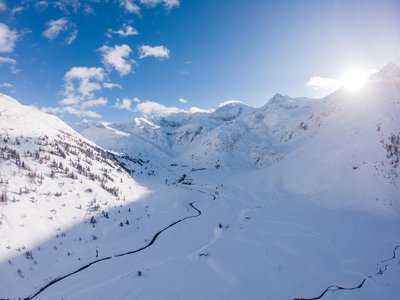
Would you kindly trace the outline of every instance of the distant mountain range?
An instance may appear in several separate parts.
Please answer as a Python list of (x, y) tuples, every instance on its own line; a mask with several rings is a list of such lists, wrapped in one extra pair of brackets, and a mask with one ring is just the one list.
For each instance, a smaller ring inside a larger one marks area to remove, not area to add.
[(143, 116), (126, 123), (107, 123), (85, 122), (73, 125), (75, 130), (105, 149), (151, 162), (166, 161), (198, 167), (212, 168), (243, 169), (262, 168), (275, 165), (287, 186), (297, 192), (327, 193), (325, 198), (335, 194), (332, 190), (350, 191), (354, 189), (359, 192), (364, 202), (381, 203), (385, 206), (389, 205), (398, 211), (400, 209), (399, 194), (400, 183), (399, 179), (400, 89), (400, 68), (390, 62), (377, 73), (371, 76), (361, 91), (354, 92), (341, 89), (321, 99), (293, 98), (277, 94), (261, 108), (253, 108), (237, 102), (229, 103), (210, 113), (179, 113), (157, 116)]

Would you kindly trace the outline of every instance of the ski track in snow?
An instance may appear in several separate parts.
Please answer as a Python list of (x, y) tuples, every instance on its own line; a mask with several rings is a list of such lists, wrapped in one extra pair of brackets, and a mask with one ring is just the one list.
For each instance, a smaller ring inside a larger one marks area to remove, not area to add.
[[(354, 290), (362, 288), (367, 280), (370, 280), (374, 278), (374, 277), (381, 276), (388, 270), (389, 262), (393, 261), (395, 260), (397, 256), (396, 252), (400, 249), (400, 245), (396, 245), (393, 250), (393, 255), (389, 258), (381, 261), (376, 265), (380, 268), (379, 269), (375, 274), (367, 276), (368, 277), (363, 278), (361, 282), (356, 286), (352, 287), (344, 287), (337, 285), (331, 285), (326, 288), (319, 296), (308, 298), (295, 298), (292, 300), (317, 300), (322, 298), (329, 292), (336, 292), (342, 290)], [(399, 260), (396, 265), (400, 265), (400, 260)]]
[[(337, 260), (342, 264), (342, 263), (345, 259), (340, 256), (335, 247), (329, 238), (325, 235), (309, 227), (295, 223), (287, 222), (270, 221), (267, 223), (273, 224), (284, 225), (288, 225), (302, 229), (310, 233), (308, 236), (314, 237), (320, 239), (324, 241), (326, 241), (329, 246), (330, 249), (334, 255)], [(272, 232), (268, 232), (261, 230), (258, 229), (257, 231), (267, 234), (275, 234)], [(282, 232), (278, 234), (282, 235)], [(298, 234), (293, 234), (296, 235), (300, 235)]]
[[(163, 232), (184, 221), (193, 218), (199, 217), (203, 213), (199, 209), (194, 206), (194, 204), (200, 201), (194, 201), (189, 203), (189, 206), (196, 211), (196, 214), (185, 217), (174, 222), (165, 227), (156, 233), (155, 233), (153, 237), (148, 244), (138, 249), (123, 253), (117, 254), (99, 259), (93, 261), (87, 264), (72, 272), (65, 275), (52, 280), (44, 286), (39, 289), (36, 293), (30, 296), (24, 298), (24, 300), (30, 300), (35, 298), (49, 288), (59, 282), (67, 278), (85, 270), (93, 265), (109, 260), (125, 256), (134, 254), (142, 251), (148, 248), (154, 244), (157, 239)], [(208, 195), (212, 197), (212, 201), (216, 199), (216, 196), (212, 194), (199, 190), (195, 190)], [(5, 298), (0, 298), (0, 300), (9, 300), (11, 299)]]

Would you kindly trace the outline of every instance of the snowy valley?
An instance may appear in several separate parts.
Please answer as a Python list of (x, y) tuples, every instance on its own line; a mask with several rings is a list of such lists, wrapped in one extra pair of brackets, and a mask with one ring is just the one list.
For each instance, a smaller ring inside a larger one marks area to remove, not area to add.
[(212, 112), (183, 112), (166, 115), (143, 115), (128, 123), (84, 122), (69, 126), (56, 117), (21, 104), (8, 96), (0, 95), (0, 299), (362, 299), (398, 299), (400, 295), (400, 67), (389, 64), (370, 77), (365, 87), (357, 93), (341, 89), (322, 99), (294, 98), (277, 94), (262, 107), (254, 109), (239, 102), (229, 102)]

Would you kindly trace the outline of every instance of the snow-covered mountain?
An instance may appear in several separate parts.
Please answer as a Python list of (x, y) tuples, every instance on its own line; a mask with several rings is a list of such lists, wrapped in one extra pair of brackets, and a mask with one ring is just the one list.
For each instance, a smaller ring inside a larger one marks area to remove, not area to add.
[[(233, 167), (242, 165), (253, 166), (262, 166), (267, 165), (279, 159), (280, 155), (275, 149), (287, 144), (292, 144), (298, 135), (302, 135), (310, 122), (305, 123), (314, 113), (319, 114), (317, 107), (319, 100), (299, 98), (293, 99), (278, 94), (263, 107), (259, 109), (252, 108), (237, 102), (228, 103), (210, 113), (188, 113), (182, 112), (174, 114), (158, 116), (151, 116), (145, 115), (134, 119), (128, 123), (116, 123), (86, 122), (72, 125), (75, 130), (104, 147), (113, 151), (147, 159), (158, 158), (174, 158), (183, 163), (194, 165), (209, 166), (222, 165)], [(314, 127), (320, 126), (319, 119), (315, 122)]]
[[(395, 64), (388, 64), (379, 72), (370, 77), (366, 85), (361, 91), (353, 92), (342, 89), (322, 99), (292, 98), (277, 94), (261, 108), (252, 108), (236, 102), (231, 102), (210, 113), (180, 113), (163, 116), (144, 116), (127, 123), (83, 123), (73, 126), (78, 132), (107, 149), (133, 157), (153, 161), (168, 161), (198, 168), (219, 168), (238, 169), (271, 166), (281, 161), (277, 168), (287, 188), (297, 193), (321, 193), (334, 196), (331, 189), (335, 190), (339, 186), (351, 194), (341, 195), (346, 198), (355, 191), (365, 198), (364, 202), (376, 202), (386, 206), (391, 206), (399, 212), (400, 206), (398, 194), (400, 186), (398, 165), (399, 157), (398, 142), (400, 131), (399, 123), (400, 115), (400, 70)], [(372, 183), (359, 190), (353, 186), (365, 185), (366, 181)]]
[(322, 99), (292, 98), (277, 94), (262, 107), (252, 108), (238, 102), (230, 102), (209, 113), (180, 113), (161, 116), (141, 116), (128, 123), (84, 122), (72, 126), (77, 132), (57, 118), (20, 104), (10, 97), (0, 94), (0, 189), (2, 196), (0, 206), (0, 299), (253, 299), (396, 299), (400, 294), (398, 279), (400, 275), (400, 178), (400, 69), (391, 63), (372, 76), (362, 90), (355, 92), (340, 90)]
[[(59, 269), (67, 263), (72, 267), (92, 259), (96, 246), (97, 236), (105, 234), (94, 225), (99, 223), (109, 227), (110, 233), (118, 229), (118, 223), (127, 221), (125, 214), (114, 219), (109, 217), (109, 210), (132, 203), (148, 192), (137, 183), (103, 150), (78, 134), (58, 118), (41, 112), (34, 108), (21, 105), (14, 99), (0, 94), (0, 191), (1, 195), (0, 212), (0, 260), (8, 262), (2, 269), (1, 273), (10, 275), (1, 278), (0, 290), (3, 296), (16, 297), (12, 293), (28, 282), (34, 285), (43, 284), (44, 277), (39, 275)], [(39, 246), (42, 242), (55, 237), (55, 242)], [(11, 259), (16, 254), (20, 254), (27, 259)], [(67, 235), (68, 230), (73, 230), (75, 234)]]

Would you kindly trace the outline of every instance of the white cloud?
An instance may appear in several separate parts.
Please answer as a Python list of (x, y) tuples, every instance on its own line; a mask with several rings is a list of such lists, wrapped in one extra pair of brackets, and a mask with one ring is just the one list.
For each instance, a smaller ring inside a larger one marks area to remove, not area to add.
[(63, 108), (55, 107), (42, 107), (40, 110), (45, 113), (56, 114), (62, 114), (63, 112)]
[(308, 86), (314, 89), (321, 90), (333, 91), (339, 88), (340, 88), (341, 84), (339, 80), (332, 78), (331, 78), (315, 76), (310, 78), (310, 80), (305, 84)]
[(15, 86), (10, 83), (1, 83), (0, 86), (1, 89), (7, 89), (12, 93), (14, 93), (16, 89)]
[(242, 103), (241, 101), (235, 100), (229, 100), (225, 101), (219, 104), (219, 107), (222, 107), (229, 104), (233, 104)]
[(0, 88), (14, 88), (14, 85), (13, 85), (9, 83), (1, 83), (0, 86)]
[(9, 28), (6, 24), (0, 23), (0, 52), (8, 53), (13, 52), (16, 42), (18, 39), (18, 33), (14, 30), (9, 29)]
[(2, 0), (0, 0), (0, 11), (4, 11), (8, 9), (7, 8), (6, 3)]
[(81, 117), (99, 118), (103, 117), (101, 115), (96, 112), (89, 110), (85, 110), (73, 107), (68, 106), (63, 108), (63, 112), (65, 112)]
[(59, 0), (57, 1), (53, 1), (53, 6), (58, 9), (59, 9), (63, 12), (68, 15), (71, 12), (76, 13), (81, 6), (81, 0)]
[(72, 67), (64, 76), (65, 83), (64, 88), (64, 95), (66, 98), (61, 101), (60, 104), (63, 105), (77, 104), (83, 100), (86, 100), (94, 97), (94, 92), (101, 90), (102, 86), (100, 82), (104, 81), (105, 77), (104, 72), (102, 68), (90, 67)]
[(51, 20), (46, 23), (47, 28), (48, 27), (44, 32), (43, 30), (42, 36), (46, 37), (47, 39), (52, 40), (56, 38), (61, 32), (69, 30), (68, 29), (68, 20), (65, 18), (61, 18), (57, 20)]
[(10, 11), (11, 16), (13, 16), (18, 13), (24, 10), (24, 7), (22, 6), (16, 6), (18, 7), (14, 7), (11, 11), (11, 13)]
[(65, 74), (65, 78), (69, 80), (76, 79), (87, 79), (94, 78), (98, 80), (103, 80), (104, 78), (104, 73), (102, 68), (98, 67), (73, 67)]
[(116, 30), (108, 29), (107, 32), (107, 37), (111, 38), (113, 34), (116, 34), (122, 37), (134, 36), (139, 34), (139, 33), (136, 29), (129, 25), (125, 24), (121, 29)]
[(16, 61), (16, 60), (9, 57), (0, 57), (0, 67), (3, 64), (8, 64), (10, 65), (10, 69), (13, 74), (18, 73), (19, 71), (16, 67), (17, 62)]
[(213, 109), (203, 109), (196, 107), (192, 107), (189, 109), (189, 113), (211, 113), (215, 110)]
[(352, 91), (358, 90), (360, 88), (365, 84), (370, 76), (379, 71), (376, 69), (350, 69), (339, 78), (335, 78), (323, 77), (315, 76), (310, 78), (306, 85), (316, 90), (325, 91), (323, 92), (330, 93), (341, 88)]
[(141, 101), (139, 98), (135, 97), (132, 100), (126, 97), (122, 99), (122, 100), (117, 98), (117, 99), (113, 107), (120, 109), (125, 109), (130, 111), (134, 111), (132, 107), (132, 104), (135, 103), (140, 103)]
[(182, 111), (175, 107), (169, 107), (165, 106), (162, 104), (152, 101), (146, 101), (136, 105), (134, 111), (140, 112), (144, 114), (151, 115), (169, 115), (169, 114), (181, 112)]
[(77, 31), (76, 29), (72, 31), (70, 35), (70, 36), (67, 37), (66, 40), (65, 39), (67, 45), (70, 45), (76, 38), (78, 33), (78, 29)]
[(100, 97), (101, 98), (86, 101), (81, 104), (81, 108), (91, 107), (98, 106), (105, 106), (107, 103), (108, 102), (106, 98)]
[(120, 109), (124, 109), (129, 111), (133, 111), (132, 106), (132, 100), (131, 100), (128, 98), (123, 98), (122, 100), (118, 99), (116, 101), (113, 107)]
[(178, 101), (181, 103), (186, 104), (188, 101), (186, 99), (182, 98), (181, 97)]
[[(117, 99), (114, 107), (121, 109), (125, 109), (131, 111), (139, 112), (145, 115), (168, 115), (176, 113), (192, 113), (190, 114), (199, 113), (210, 113), (216, 110), (212, 109), (204, 109), (197, 107), (192, 107), (188, 110), (184, 110), (174, 107), (169, 107), (162, 104), (154, 101), (148, 100), (142, 102), (136, 97), (132, 100), (128, 98), (121, 99), (123, 100)], [(134, 101), (138, 103), (134, 109), (131, 108)]]
[(84, 14), (89, 15), (96, 15), (95, 11), (92, 6), (91, 6), (87, 4), (85, 4), (83, 10)]
[(79, 84), (79, 86), (78, 90), (81, 95), (86, 98), (94, 97), (93, 96), (94, 92), (100, 91), (101, 89), (101, 84), (100, 84), (97, 82), (91, 81), (88, 79), (82, 79)]
[(68, 113), (80, 117), (99, 118), (103, 117), (101, 115), (96, 112), (89, 110), (82, 109), (70, 106), (66, 106), (68, 107), (61, 107), (63, 108), (57, 107), (43, 107), (40, 109), (42, 112), (54, 114), (61, 114)]
[(113, 89), (115, 88), (122, 89), (122, 86), (119, 84), (107, 82), (105, 82), (104, 84), (103, 82), (103, 87), (109, 89)]
[(42, 0), (44, 1), (38, 1), (34, 3), (36, 4), (34, 4), (37, 9), (42, 10), (43, 10), (47, 8), (49, 4), (48, 5), (48, 1)]
[(64, 76), (64, 81), (65, 81), (63, 94), (65, 98), (57, 102), (63, 107), (43, 107), (42, 110), (43, 111), (55, 114), (62, 114), (67, 113), (82, 117), (98, 118), (102, 116), (94, 111), (86, 109), (90, 107), (104, 106), (108, 103), (107, 99), (103, 97), (95, 98), (95, 93), (99, 91), (108, 84), (109, 86), (117, 85), (112, 83), (104, 83), (106, 77), (103, 69), (98, 67), (72, 67)]
[(67, 45), (70, 45), (75, 39), (77, 37), (78, 31), (75, 24), (71, 22), (66, 18), (61, 18), (57, 20), (51, 20), (46, 23), (47, 29), (46, 29), (42, 32), (42, 36), (50, 40), (53, 40), (57, 38), (62, 32), (66, 32), (70, 31), (70, 34), (65, 37), (65, 41)]
[(147, 45), (143, 45), (139, 47), (139, 58), (141, 59), (146, 57), (150, 57), (150, 56), (162, 59), (167, 58), (169, 58), (170, 54), (170, 51), (164, 46), (158, 46), (152, 47)]
[[(170, 114), (183, 112), (195, 114), (193, 113), (210, 113), (214, 111), (214, 109), (204, 109), (196, 107), (191, 107), (188, 111), (179, 109), (175, 107), (168, 107), (164, 105), (157, 102), (151, 101), (144, 101), (144, 102), (137, 104), (134, 110), (134, 111), (149, 115), (168, 115)], [(130, 99), (125, 98), (130, 101), (129, 104), (129, 108), (131, 104), (131, 103)]]
[(124, 44), (122, 45), (117, 45), (113, 47), (108, 46), (104, 45), (99, 49), (102, 54), (102, 60), (103, 64), (107, 67), (107, 69), (113, 68), (120, 73), (120, 76), (124, 76), (132, 72), (132, 64), (136, 63), (133, 59), (129, 59), (129, 56), (132, 51), (128, 45)]
[(180, 3), (180, 1), (178, 0), (140, 0), (140, 3), (146, 5), (150, 7), (153, 7), (157, 5), (162, 3), (166, 8), (170, 9), (174, 7), (178, 7)]
[(59, 100), (59, 104), (65, 106), (79, 104), (81, 102), (81, 98), (74, 96), (70, 96), (65, 98), (60, 101)]
[(126, 11), (130, 13), (138, 14), (140, 13), (140, 9), (138, 5), (137, 5), (131, 0), (119, 0), (120, 5), (125, 8)]

